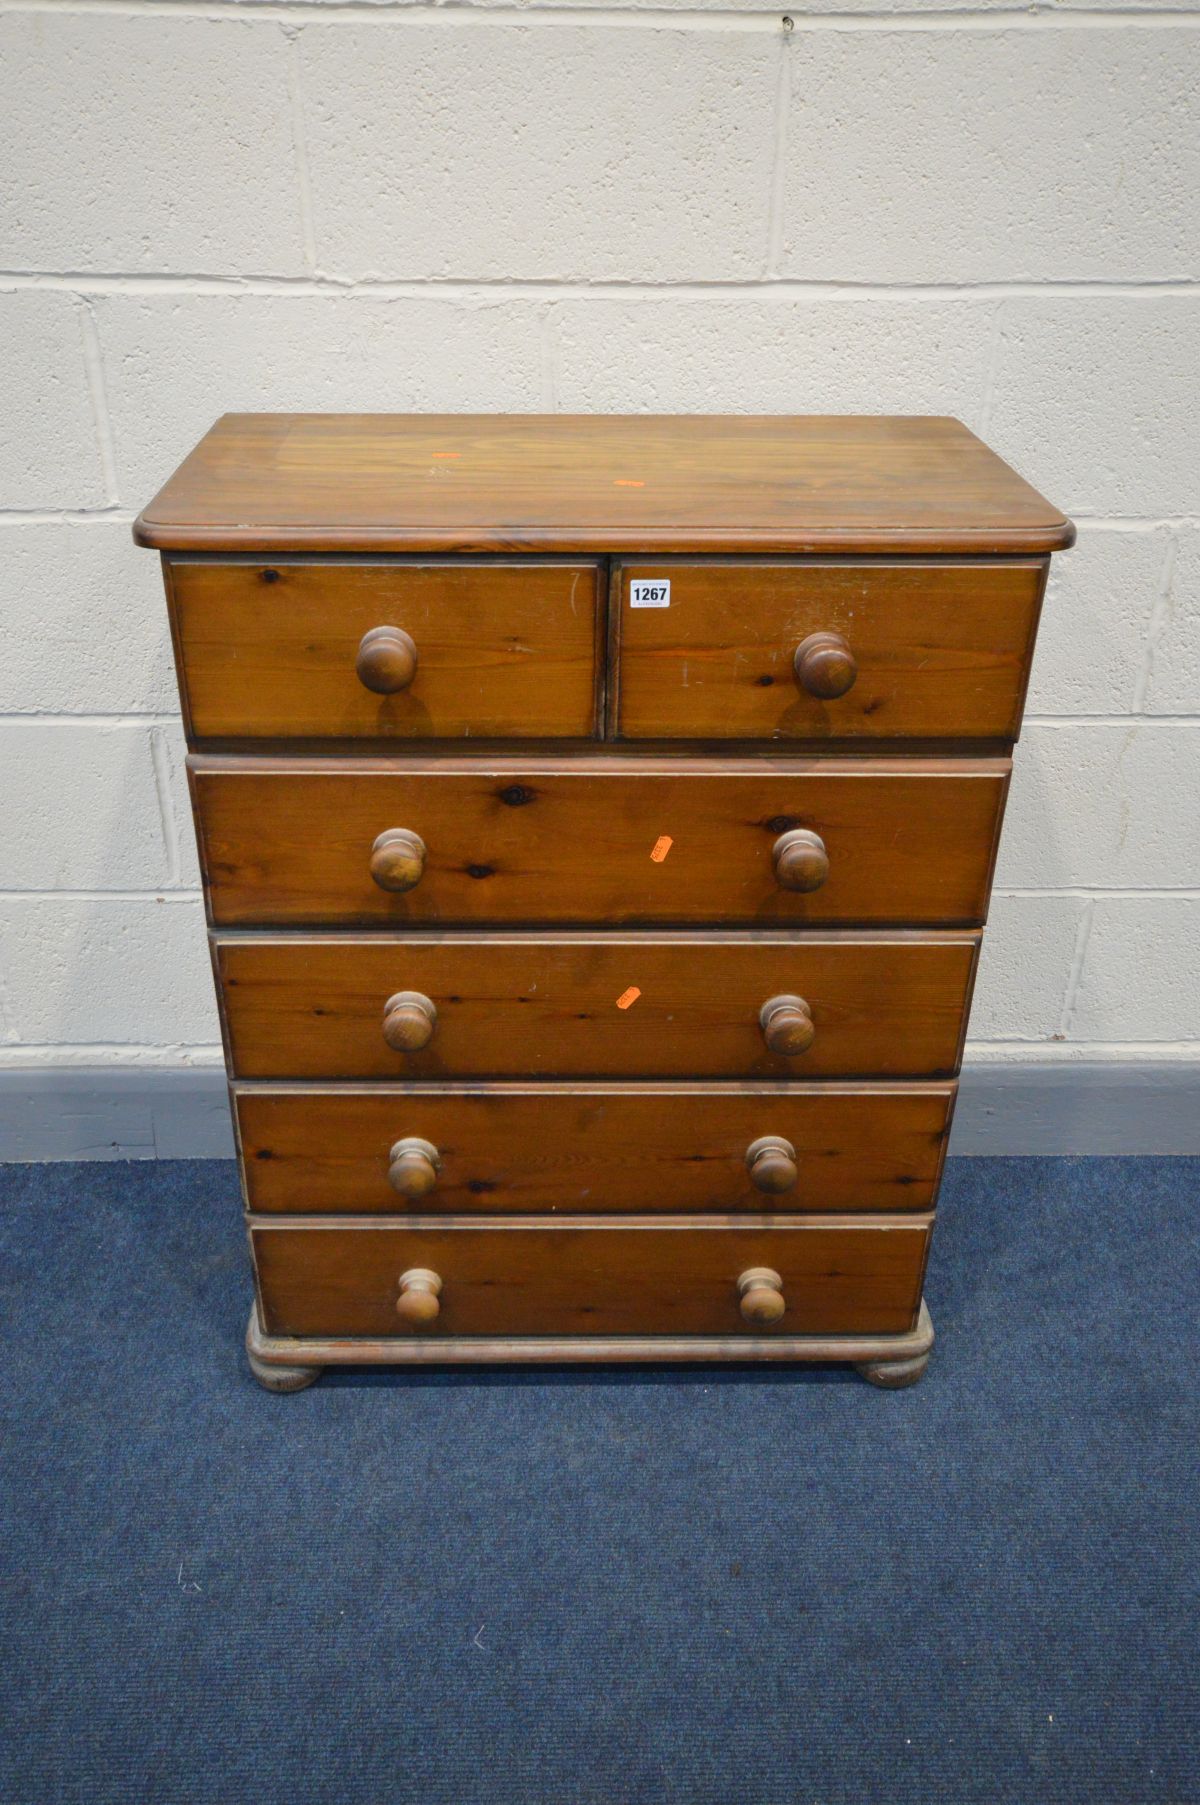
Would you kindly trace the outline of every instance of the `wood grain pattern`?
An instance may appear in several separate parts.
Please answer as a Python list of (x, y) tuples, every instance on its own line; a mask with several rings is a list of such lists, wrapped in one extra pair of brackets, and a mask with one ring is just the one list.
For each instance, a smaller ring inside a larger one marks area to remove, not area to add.
[(277, 415), (225, 415), (143, 512), (134, 529), (138, 543), (173, 550), (460, 552), (517, 550), (580, 553), (735, 551), (1045, 553), (1073, 542), (1071, 524), (958, 421), (944, 418), (707, 416)]
[[(625, 563), (619, 575), (618, 731), (621, 737), (819, 739), (926, 737), (1016, 738), (1045, 577), (1046, 563), (760, 563), (756, 562), (646, 563)], [(858, 670), (847, 693), (827, 700), (808, 692), (796, 678), (792, 662), (798, 647), (823, 630), (841, 634)], [(637, 610), (628, 604), (631, 581), (666, 579), (671, 583), (669, 608)]]
[[(233, 1087), (248, 1209), (259, 1213), (395, 1215), (404, 1207), (388, 1179), (390, 1148), (411, 1137), (435, 1147), (441, 1163), (419, 1204), (423, 1214), (720, 1214), (782, 1208), (792, 1213), (925, 1211), (931, 1208), (944, 1154), (956, 1086), (946, 1083), (854, 1086), (830, 1083), (535, 1086), (517, 1083), (454, 1087), (405, 1086)], [(785, 1138), (795, 1150), (796, 1178), (772, 1207), (750, 1179), (748, 1150), (767, 1135)]]
[[(973, 923), (983, 919), (1009, 767), (1008, 760), (718, 759), (622, 758), (315, 761), (192, 757), (190, 763), (212, 919), (218, 924), (650, 921), (758, 923), (904, 922)], [(815, 893), (786, 892), (777, 882), (771, 853), (777, 837), (795, 827), (818, 831), (829, 855), (829, 877)], [(417, 832), (428, 849), (424, 876), (404, 894), (385, 893), (372, 880), (368, 864), (376, 836), (390, 827)], [(669, 836), (668, 857), (650, 855)]]
[[(710, 934), (504, 934), (272, 937), (220, 936), (215, 944), (233, 1072), (242, 1077), (709, 1076), (950, 1076), (957, 1068), (979, 936), (970, 932), (880, 935), (743, 936), (715, 931)], [(762, 1003), (784, 989), (803, 995), (816, 1028), (810, 1048), (794, 1057), (768, 1051), (760, 1021)], [(383, 1037), (384, 1006), (393, 990), (421, 992), (435, 1004), (436, 1027), (426, 1046), (398, 1052)]]
[[(271, 562), (174, 560), (166, 567), (190, 729), (194, 738), (298, 736), (389, 739), (590, 736), (596, 731), (596, 650), (601, 598), (600, 567), (594, 563), (334, 563), (280, 559)], [(366, 633), (391, 625), (407, 632), (416, 649), (416, 671), (409, 686), (393, 694), (376, 694), (361, 681), (355, 666)]]
[[(251, 1230), (264, 1324), (270, 1335), (404, 1336), (595, 1335), (901, 1333), (915, 1326), (929, 1230), (928, 1218), (778, 1218), (716, 1227), (684, 1219), (607, 1222), (585, 1219), (550, 1225), (512, 1218), (489, 1224), (420, 1218), (404, 1224), (270, 1224), (259, 1218)], [(737, 1279), (756, 1265), (771, 1268), (781, 1276), (787, 1308), (770, 1330), (747, 1324), (740, 1314)], [(396, 1314), (400, 1275), (410, 1269), (433, 1271), (442, 1280), (437, 1319), (418, 1331)]]

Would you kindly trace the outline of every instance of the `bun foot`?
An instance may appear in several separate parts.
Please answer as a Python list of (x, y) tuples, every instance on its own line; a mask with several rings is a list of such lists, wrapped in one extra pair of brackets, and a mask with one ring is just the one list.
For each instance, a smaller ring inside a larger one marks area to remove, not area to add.
[(917, 1356), (897, 1361), (875, 1360), (856, 1363), (859, 1374), (869, 1383), (879, 1388), (892, 1389), (906, 1388), (915, 1384), (922, 1378), (929, 1363), (930, 1354), (926, 1352)]
[(264, 1361), (255, 1350), (255, 1342), (258, 1334), (257, 1311), (252, 1307), (245, 1340), (246, 1356), (251, 1373), (263, 1388), (276, 1393), (290, 1393), (306, 1389), (320, 1377), (324, 1369), (319, 1365), (280, 1364)]
[(298, 1392), (310, 1386), (319, 1379), (324, 1369), (319, 1366), (283, 1365), (264, 1362), (248, 1350), (247, 1355), (249, 1367), (256, 1380), (267, 1390), (278, 1393)]

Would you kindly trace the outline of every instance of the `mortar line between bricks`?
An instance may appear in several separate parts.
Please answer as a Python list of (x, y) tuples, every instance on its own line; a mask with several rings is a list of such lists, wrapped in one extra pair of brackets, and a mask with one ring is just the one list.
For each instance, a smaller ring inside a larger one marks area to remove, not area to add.
[[(1081, 899), (1156, 901), (1200, 901), (1200, 890), (1194, 886), (1069, 886), (1023, 887), (1010, 885), (993, 889), (992, 897), (1006, 900)], [(197, 886), (180, 885), (122, 890), (45, 888), (0, 888), (0, 901), (44, 902), (52, 900), (99, 901), (154, 901), (188, 902), (201, 900), (202, 890)], [(869, 935), (875, 930), (867, 928), (861, 931)]]
[(102, 350), (93, 305), (87, 296), (80, 295), (78, 299), (83, 355), (89, 399), (93, 417), (98, 453), (108, 505), (119, 509), (120, 501), (115, 452), (108, 407)]
[(20, 1045), (20, 1036), (13, 1004), (4, 972), (0, 969), (0, 1045)]
[(92, 889), (30, 889), (26, 890), (0, 889), (0, 901), (45, 903), (49, 901), (106, 902), (139, 902), (152, 901), (158, 903), (198, 902), (202, 900), (202, 891), (197, 887), (187, 888), (162, 886), (154, 889), (114, 890)]
[(126, 711), (112, 714), (98, 713), (25, 712), (0, 712), (0, 725), (13, 724), (54, 728), (60, 727), (110, 729), (180, 728), (180, 716), (178, 712), (167, 711), (140, 713)]
[(977, 436), (986, 440), (989, 433), (996, 388), (1002, 332), (1002, 320), (1003, 300), (996, 300), (990, 323), (983, 399)]
[(1084, 901), (1076, 931), (1076, 937), (1059, 1015), (1058, 1034), (1064, 1040), (1068, 1039), (1075, 1015), (1078, 996), (1095, 914), (1095, 897), (1089, 897)]
[(555, 304), (551, 302), (543, 307), (538, 321), (539, 371), (542, 405), (548, 412), (557, 413), (559, 406), (560, 378), (560, 350), (559, 321)]
[(1144, 708), (1153, 672), (1156, 653), (1171, 614), (1172, 592), (1178, 541), (1173, 534), (1168, 536), (1159, 583), (1147, 625), (1142, 661), (1134, 686), (1131, 706), (1140, 713)]
[[(10, 1069), (55, 1066), (73, 1070), (91, 1064), (125, 1064), (131, 1068), (185, 1067), (222, 1072), (225, 1066), (220, 1043), (119, 1043), (71, 1041), (54, 1043), (38, 1042), (0, 1044), (0, 1067)], [(1184, 1065), (1200, 1062), (1200, 1041), (1172, 1040), (1119, 1042), (1101, 1041), (1067, 1043), (1001, 1038), (966, 1041), (963, 1064), (969, 1068), (973, 1062), (991, 1067), (1049, 1061), (1067, 1066), (1096, 1062), (1167, 1061)]]
[(486, 277), (358, 278), (319, 274), (294, 276), (264, 273), (52, 271), (0, 269), (0, 293), (40, 289), (77, 295), (166, 294), (299, 297), (316, 296), (369, 300), (441, 298), (485, 305), (513, 299), (706, 301), (716, 299), (755, 299), (783, 304), (791, 300), (824, 299), (890, 301), (1117, 299), (1200, 298), (1200, 280), (1189, 278), (1126, 280), (1060, 278), (919, 283), (892, 281), (746, 277), (650, 282), (632, 278), (575, 279), (490, 276)]
[(283, 27), (286, 44), (287, 78), (298, 206), (306, 267), (311, 277), (319, 274), (314, 211), (306, 129), (300, 27)]
[[(178, 727), (180, 716), (172, 712), (150, 713), (123, 712), (114, 714), (22, 711), (0, 712), (0, 725), (15, 724), (51, 727), (88, 727), (109, 729), (127, 727)], [(1200, 714), (1133, 714), (1107, 715), (1079, 713), (1070, 715), (1026, 715), (1022, 726), (1052, 729), (1091, 728), (1200, 728)]]
[(790, 25), (782, 34), (779, 46), (774, 107), (773, 157), (768, 193), (767, 239), (765, 276), (771, 280), (779, 277), (784, 254), (786, 177), (792, 68), (790, 52), (792, 29)]
[(1042, 887), (998, 886), (993, 889), (992, 898), (1028, 900), (1033, 899), (1173, 900), (1200, 901), (1200, 888), (1194, 886), (1143, 886), (1062, 885)]
[(130, 510), (113, 506), (93, 509), (22, 509), (0, 508), (0, 525), (30, 526), (51, 524), (55, 525), (132, 524), (136, 515)]
[[(21, 509), (0, 507), (0, 526), (132, 524), (137, 515), (131, 509), (111, 506), (91, 509)], [(1089, 514), (1078, 509), (1071, 509), (1072, 517), (1077, 524), (1092, 530), (1149, 533), (1164, 529), (1193, 529), (1200, 526), (1200, 515), (1182, 515), (1110, 516)]]
[[(1150, 1041), (1076, 1041), (1072, 1043), (997, 1037), (989, 1040), (967, 1041), (964, 1050), (964, 1066), (969, 1066), (972, 1060), (991, 1066), (1007, 1063), (1008, 1054), (1018, 1052), (1069, 1066), (1096, 1060), (1119, 1062), (1126, 1060), (1146, 1061), (1168, 1059), (1185, 1065), (1200, 1061), (1200, 1041), (1172, 1040)], [(1013, 1059), (1012, 1064), (1024, 1063)]]
[(175, 888), (180, 884), (181, 854), (178, 831), (172, 804), (170, 754), (161, 726), (152, 726), (149, 731), (150, 748), (160, 822), (160, 830), (167, 862), (167, 888)]
[[(0, 711), (0, 725), (15, 724), (51, 727), (88, 727), (109, 729), (127, 727), (178, 727), (180, 716), (169, 711), (140, 713), (127, 711), (114, 714), (23, 711)], [(1068, 715), (1025, 715), (1023, 725), (1052, 729), (1091, 728), (1099, 727), (1128, 729), (1132, 727), (1160, 728), (1200, 726), (1200, 714), (1096, 714), (1079, 713)]]
[(220, 1043), (186, 1043), (172, 1044), (69, 1041), (58, 1043), (31, 1042), (0, 1045), (0, 1067), (10, 1069), (24, 1066), (77, 1068), (92, 1064), (125, 1064), (132, 1068), (192, 1066), (219, 1071), (225, 1069)]
[[(98, 903), (201, 903), (202, 893), (198, 887), (187, 887), (178, 881), (174, 886), (129, 890), (33, 888), (25, 889), (0, 888), (0, 903), (26, 903), (39, 906), (55, 901)], [(992, 900), (1055, 900), (1165, 902), (1200, 902), (1200, 891), (1194, 887), (1171, 888), (1163, 886), (1127, 887), (1076, 886), (1072, 887), (1024, 888), (1010, 886), (993, 890)], [(875, 931), (868, 928), (861, 931), (869, 937)], [(892, 930), (884, 928), (877, 931), (887, 934)]]
[[(0, 0), (0, 12), (92, 14), (157, 18), (191, 17), (216, 21), (276, 22), (284, 17), (319, 18), (324, 24), (429, 25), (462, 29), (489, 22), (553, 28), (584, 23), (620, 29), (663, 29), (751, 34), (779, 29), (780, 8), (756, 13), (710, 9), (639, 8), (634, 12), (609, 5), (540, 5), (523, 3), (475, 5), (466, 0), (450, 5), (415, 4), (408, 0), (346, 0), (336, 7), (319, 0)], [(814, 32), (895, 31), (928, 32), (973, 30), (983, 32), (1162, 28), (1200, 25), (1192, 7), (1080, 8), (1065, 12), (1056, 5), (1036, 3), (1009, 9), (965, 7), (929, 13), (916, 10), (849, 12), (794, 16), (797, 29)]]
[(1022, 727), (1032, 726), (1055, 729), (1074, 727), (1090, 728), (1097, 727), (1118, 727), (1126, 730), (1132, 727), (1200, 727), (1200, 714), (1125, 714), (1091, 715), (1082, 713), (1071, 715), (1025, 715)]
[(1165, 516), (1116, 516), (1094, 515), (1074, 509), (1071, 516), (1077, 524), (1094, 529), (1135, 532), (1151, 532), (1166, 528), (1193, 528), (1200, 525), (1200, 516), (1187, 515)]

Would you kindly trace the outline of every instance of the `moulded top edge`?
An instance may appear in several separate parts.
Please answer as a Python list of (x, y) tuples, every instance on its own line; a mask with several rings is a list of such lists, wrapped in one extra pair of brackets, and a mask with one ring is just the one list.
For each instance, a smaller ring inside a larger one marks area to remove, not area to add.
[(133, 532), (139, 544), (166, 551), (466, 553), (513, 552), (640, 555), (660, 553), (899, 554), (1044, 554), (1065, 548), (1074, 538), (1071, 523), (960, 422), (943, 417), (720, 415), (230, 415), (219, 419), (139, 517)]

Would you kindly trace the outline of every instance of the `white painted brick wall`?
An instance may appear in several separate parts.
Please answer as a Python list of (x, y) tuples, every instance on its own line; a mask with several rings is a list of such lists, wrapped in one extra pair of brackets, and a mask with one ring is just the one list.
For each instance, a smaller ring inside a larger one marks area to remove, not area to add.
[(559, 405), (571, 411), (913, 412), (916, 393), (930, 398), (926, 412), (956, 414), (976, 426), (986, 384), (988, 337), (980, 311), (964, 301), (896, 299), (884, 292), (870, 299), (794, 296), (781, 287), (753, 289), (720, 299), (672, 292), (633, 300), (567, 299), (555, 304), (550, 323)]
[(807, 55), (793, 59), (784, 235), (784, 274), (838, 281), (946, 282), (1139, 281), (1150, 264), (1161, 278), (1194, 275), (1196, 189), (1200, 186), (1200, 134), (1183, 131), (1196, 80), (1189, 29), (1129, 32), (1120, 23), (1106, 30), (979, 30), (963, 19), (952, 33), (905, 30), (813, 33)]
[(0, 768), (5, 774), (0, 790), (0, 846), (4, 847), (5, 886), (10, 892), (35, 891), (149, 890), (170, 881), (161, 797), (155, 783), (155, 736), (134, 722), (26, 719), (0, 721)]
[(787, 23), (758, 0), (659, 0), (577, 8), (533, 0), (465, 0), (454, 8), (392, 0), (0, 0), (0, 1063), (175, 1063), (219, 1058), (158, 569), (128, 538), (132, 516), (219, 411), (254, 408), (954, 412), (1080, 521), (1080, 545), (1057, 565), (1039, 647), (968, 1049), (972, 1059), (1200, 1058), (1200, 257), (1200, 11), (1146, 0), (815, 0)]
[(148, 895), (132, 896), (6, 896), (0, 900), (0, 960), (7, 977), (5, 1001), (5, 1050), (11, 1063), (33, 1049), (55, 1058), (68, 1048), (102, 1047), (126, 1058), (148, 1049), (168, 1051), (177, 1058), (213, 1040), (212, 975), (207, 955), (202, 904), (197, 896)]
[(0, 111), (0, 197), (21, 269), (297, 274), (305, 267), (301, 207), (292, 167), (290, 117), (286, 99), (287, 42), (278, 31), (260, 31), (241, 19), (157, 18), (153, 24), (131, 15), (90, 14), (67, 7), (56, 14), (15, 11), (0, 19), (0, 64), (4, 65), (5, 105)]
[[(94, 355), (95, 333), (90, 301), (66, 291), (0, 290), (0, 493), (4, 510), (97, 509), (115, 502), (99, 437), (104, 427), (97, 411), (103, 405)], [(0, 225), (0, 246), (16, 242)], [(0, 81), (7, 74), (0, 63)]]
[(778, 54), (769, 34), (646, 28), (636, 32), (584, 22), (547, 27), (479, 18), (470, 28), (397, 19), (380, 26), (312, 25), (299, 35), (315, 233), (322, 260), (355, 277), (652, 281), (758, 277), (767, 252), (769, 189), (762, 177), (772, 161)]
[(172, 715), (178, 704), (158, 560), (134, 554), (127, 522), (117, 519), (20, 521), (0, 515), (0, 630), (3, 634), (3, 654), (0, 658), (0, 717), (46, 715)]
[(435, 290), (426, 298), (304, 293), (106, 294), (94, 303), (121, 496), (147, 501), (219, 413), (227, 411), (438, 411), (535, 411), (542, 405), (540, 311), (532, 301), (510, 301), (492, 291), (467, 298), (441, 299)]
[(1151, 631), (1144, 707), (1149, 714), (1194, 715), (1200, 700), (1200, 524), (1181, 527), (1170, 539), (1168, 565), (1159, 591), (1160, 605)]

